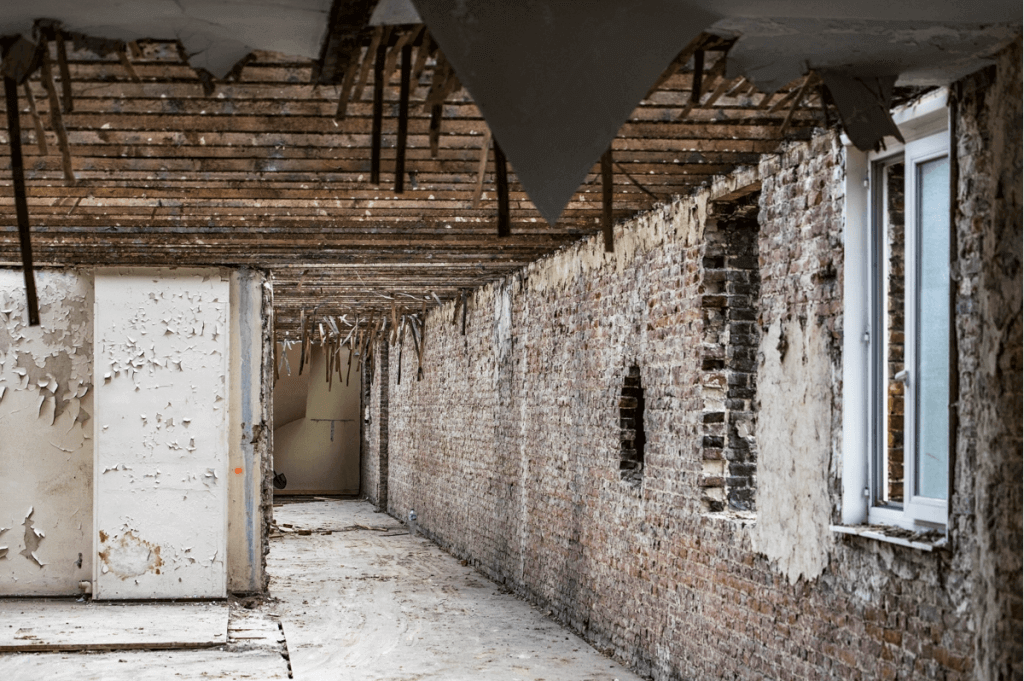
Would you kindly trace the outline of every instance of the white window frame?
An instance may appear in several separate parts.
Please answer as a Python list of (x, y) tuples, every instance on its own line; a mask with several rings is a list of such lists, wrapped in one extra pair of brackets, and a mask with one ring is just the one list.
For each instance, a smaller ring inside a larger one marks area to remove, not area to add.
[[(881, 442), (876, 441), (875, 419), (880, 411), (872, 372), (876, 371), (876, 318), (874, 297), (873, 254), (873, 185), (872, 168), (880, 161), (904, 155), (908, 176), (912, 176), (915, 163), (949, 154), (947, 90), (941, 89), (928, 94), (912, 104), (893, 111), (893, 117), (906, 142), (905, 147), (893, 138), (886, 138), (886, 151), (866, 153), (859, 151), (845, 137), (846, 169), (844, 241), (843, 448), (841, 521), (843, 525), (880, 524), (921, 531), (946, 528), (949, 502), (913, 496), (915, 448), (908, 446), (904, 462), (905, 500), (902, 508), (874, 505), (876, 497), (874, 468), (880, 460)], [(916, 223), (914, 200), (908, 192), (905, 213), (907, 237), (906, 262), (917, 263), (916, 239), (909, 236)], [(916, 435), (914, 403), (908, 392), (905, 408), (905, 432), (911, 433), (908, 445), (913, 445)], [(916, 338), (915, 315), (908, 315), (905, 333), (908, 340)], [(907, 342), (906, 367), (912, 367), (917, 355), (913, 342)], [(916, 285), (908, 281), (907, 300), (916, 300)]]

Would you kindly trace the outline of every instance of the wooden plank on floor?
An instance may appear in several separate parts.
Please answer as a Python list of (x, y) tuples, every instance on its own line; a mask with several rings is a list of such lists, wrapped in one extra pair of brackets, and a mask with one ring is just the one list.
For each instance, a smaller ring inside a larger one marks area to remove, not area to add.
[(229, 609), (225, 602), (167, 603), (101, 603), (56, 599), (0, 599), (0, 652), (26, 652), (107, 650), (203, 648), (224, 645), (228, 639), (227, 634)]

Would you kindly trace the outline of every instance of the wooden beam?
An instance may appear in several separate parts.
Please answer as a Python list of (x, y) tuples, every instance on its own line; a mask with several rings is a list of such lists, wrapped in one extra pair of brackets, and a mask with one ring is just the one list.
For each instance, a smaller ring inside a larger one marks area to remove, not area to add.
[(694, 61), (694, 65), (693, 76), (690, 99), (692, 105), (698, 105), (702, 91), (702, 83), (704, 63), (704, 50), (696, 50), (693, 55)]
[(336, 122), (343, 120), (346, 115), (348, 105), (355, 82), (359, 68), (359, 60), (352, 60), (344, 78), (338, 103), (334, 118)]
[(431, 116), (429, 126), (429, 142), (431, 157), (438, 157), (440, 142), (441, 120), (443, 115), (443, 105), (436, 104), (431, 107)]
[(602, 191), (602, 229), (604, 240), (605, 252), (614, 252), (613, 217), (612, 212), (614, 187), (612, 151), (610, 146), (601, 157)]
[(474, 209), (478, 208), (481, 200), (484, 180), (491, 144), (492, 133), (488, 127), (484, 133), (483, 139), (481, 143), (480, 158), (478, 166), (477, 180), (471, 205)]
[(400, 57), (404, 55), (404, 49), (406, 45), (411, 46), (417, 36), (418, 36), (422, 29), (414, 29), (403, 32), (396, 41), (389, 51), (385, 64), (384, 76), (383, 78), (385, 86), (389, 84)]
[(58, 64), (62, 87), (62, 93), (63, 113), (68, 114), (73, 112), (73, 103), (71, 85), (71, 79), (67, 56), (65, 41), (63, 32), (59, 28), (54, 31), (54, 35), (56, 43)]
[(418, 80), (424, 69), (429, 55), (435, 48), (428, 29), (424, 27), (420, 40), (417, 56), (412, 73), (412, 79)]
[(40, 155), (44, 156), (48, 155), (48, 148), (44, 130), (41, 118), (38, 112), (35, 100), (30, 84), (26, 81), (23, 85), (23, 90), (25, 94), (33, 121), (39, 151)]
[(401, 63), (400, 98), (395, 170), (395, 183), (394, 187), (395, 193), (404, 193), (404, 186), (405, 164), (409, 113), (410, 81), (412, 62), (412, 45), (408, 43), (402, 46)]
[(387, 46), (382, 40), (377, 47), (374, 69), (374, 92), (371, 140), (371, 184), (380, 185), (380, 167), (382, 134), (384, 80), (384, 70), (387, 51)]
[(315, 80), (321, 84), (338, 84), (347, 72), (352, 62), (358, 62), (369, 19), (376, 4), (376, 0), (334, 0), (328, 18), (328, 30), (322, 44)]
[(62, 167), (65, 180), (71, 184), (76, 184), (76, 178), (73, 169), (69, 143), (61, 112), (61, 105), (53, 81), (53, 76), (48, 48), (42, 50), (41, 77), (48, 96), (51, 121), (51, 126), (56, 133), (62, 158)]
[(361, 99), (363, 91), (369, 76), (369, 71), (372, 67), (374, 63), (374, 59), (378, 48), (382, 42), (386, 45), (390, 36), (391, 27), (377, 26), (374, 31), (370, 44), (362, 60), (362, 66), (359, 73), (359, 78), (353, 94), (353, 100), (357, 101)]
[(23, 270), (25, 282), (29, 322), (30, 326), (39, 326), (39, 311), (35, 284), (29, 222), (21, 147), (21, 138), (17, 86), (16, 80), (4, 76), (9, 143), (14, 184), (14, 193)]
[(697, 36), (678, 54), (645, 95), (645, 99), (650, 99), (654, 92), (660, 88), (681, 68), (685, 65), (694, 54), (700, 46), (704, 44), (708, 37), (706, 33), (702, 33)]
[(498, 237), (510, 237), (510, 218), (509, 195), (506, 158), (496, 138), (492, 136), (496, 179), (496, 187), (498, 203)]
[(792, 101), (792, 104), (780, 128), (779, 136), (784, 136), (787, 132), (796, 110), (799, 106), (803, 99), (808, 87), (816, 77), (813, 71), (807, 75)]
[(128, 49), (126, 45), (122, 45), (120, 49), (117, 52), (119, 60), (131, 79), (136, 82), (141, 82), (141, 79), (135, 69), (128, 57)]

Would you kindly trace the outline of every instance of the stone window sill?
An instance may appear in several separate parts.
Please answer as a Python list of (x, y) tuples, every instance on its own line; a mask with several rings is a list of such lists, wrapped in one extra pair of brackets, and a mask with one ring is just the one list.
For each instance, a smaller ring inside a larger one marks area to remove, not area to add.
[(830, 529), (833, 533), (858, 536), (864, 538), (890, 543), (928, 552), (945, 547), (947, 543), (947, 536), (939, 531), (916, 532), (896, 527), (880, 525), (831, 525)]

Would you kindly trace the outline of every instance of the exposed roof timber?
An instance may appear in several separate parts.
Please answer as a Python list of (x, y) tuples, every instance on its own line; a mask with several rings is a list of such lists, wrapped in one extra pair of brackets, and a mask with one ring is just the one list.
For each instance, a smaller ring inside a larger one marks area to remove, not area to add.
[(377, 0), (333, 0), (328, 21), (327, 31), (323, 41), (318, 62), (314, 66), (315, 81), (321, 84), (339, 84), (353, 60), (358, 59), (361, 47), (368, 32), (367, 26)]
[[(981, 66), (985, 53), (1009, 42), (1020, 29), (1020, 4), (1005, 0), (977, 4), (950, 0), (894, 3), (854, 0), (814, 3), (809, 0), (689, 0), (639, 0), (626, 4), (613, 0), (572, 3), (525, 4), (491, 0), (452, 4), (449, 0), (411, 0), (481, 109), (495, 136), (542, 215), (553, 223), (590, 166), (595, 163), (661, 69), (685, 43), (693, 46), (695, 63), (700, 63), (710, 45), (694, 46), (703, 31), (739, 40), (728, 78), (743, 76), (768, 93), (809, 72), (826, 69), (843, 74), (829, 81), (832, 86), (870, 79), (872, 98), (835, 96), (844, 107), (854, 99), (858, 105), (843, 112), (846, 121), (858, 118), (857, 106), (866, 105), (888, 117), (889, 102), (877, 84), (888, 84), (904, 73), (916, 84), (943, 84)], [(855, 138), (860, 148), (874, 148), (893, 125), (885, 119)], [(977, 26), (982, 15), (1007, 26)]]
[[(405, 193), (397, 196), (392, 187), (398, 70), (385, 89), (381, 186), (369, 185), (371, 91), (350, 102), (344, 119), (334, 120), (341, 88), (311, 85), (312, 62), (270, 53), (256, 53), (232, 82), (220, 82), (210, 97), (172, 43), (143, 40), (131, 62), (141, 81), (135, 81), (113, 53), (103, 58), (82, 49), (68, 52), (75, 108), (65, 119), (78, 185), (65, 185), (54, 135), (47, 125), (48, 155), (39, 154), (24, 97), (21, 102), (29, 205), (37, 263), (52, 266), (115, 264), (158, 265), (246, 265), (270, 269), (275, 277), (279, 331), (295, 328), (302, 308), (364, 317), (390, 309), (391, 301), (380, 296), (400, 292), (444, 301), (519, 268), (601, 228), (600, 166), (591, 167), (558, 224), (548, 225), (525, 194), (514, 171), (510, 175), (511, 237), (497, 240), (493, 165), (487, 164), (479, 206), (473, 207), (485, 123), (467, 91), (459, 89), (446, 99), (437, 156), (430, 153), (429, 112), (422, 109), (433, 79), (433, 58), (412, 85)], [(823, 119), (817, 92), (786, 99), (801, 79), (770, 96), (727, 76), (719, 98), (711, 100), (721, 82), (708, 83), (698, 105), (688, 109), (694, 80), (689, 60), (637, 106), (614, 140), (614, 218), (620, 220), (693, 188), (777, 148), (782, 124), (795, 101), (788, 137), (806, 137)], [(19, 262), (6, 148), (0, 146), (0, 261), (13, 266)], [(37, 74), (29, 83), (44, 122), (49, 108)], [(709, 74), (723, 55), (709, 50), (704, 67)]]

